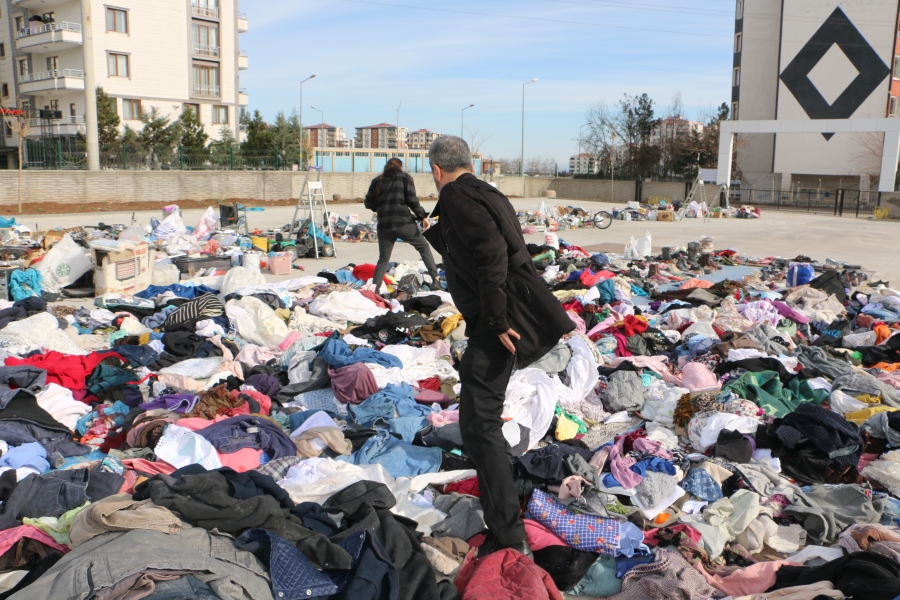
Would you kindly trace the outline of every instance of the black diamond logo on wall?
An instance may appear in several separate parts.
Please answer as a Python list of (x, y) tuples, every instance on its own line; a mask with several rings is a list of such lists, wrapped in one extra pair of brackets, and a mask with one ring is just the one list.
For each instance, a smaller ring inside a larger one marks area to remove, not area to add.
[[(892, 71), (888, 67), (842, 10), (838, 7), (828, 18), (781, 74), (780, 78), (791, 92), (811, 119), (849, 119)], [(859, 73), (834, 102), (830, 105), (809, 78), (809, 74), (835, 43), (840, 48)], [(835, 134), (825, 133), (826, 141)]]

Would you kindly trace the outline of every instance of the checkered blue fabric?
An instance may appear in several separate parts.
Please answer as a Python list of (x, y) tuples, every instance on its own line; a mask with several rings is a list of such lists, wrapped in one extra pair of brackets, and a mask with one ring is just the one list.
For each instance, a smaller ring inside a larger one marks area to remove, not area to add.
[(688, 473), (680, 484), (683, 489), (698, 498), (709, 502), (713, 502), (723, 497), (723, 493), (721, 487), (711, 476), (705, 469), (695, 468)]
[(533, 518), (549, 529), (564, 541), (576, 549), (591, 552), (597, 552), (603, 555), (612, 556), (616, 554), (620, 544), (621, 527), (619, 521), (583, 514), (571, 513), (554, 497), (540, 490), (535, 490), (528, 506), (528, 511)]

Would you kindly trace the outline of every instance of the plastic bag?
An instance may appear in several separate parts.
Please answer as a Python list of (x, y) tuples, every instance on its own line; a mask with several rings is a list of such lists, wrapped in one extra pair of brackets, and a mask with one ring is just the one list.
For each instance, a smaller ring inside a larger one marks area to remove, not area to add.
[(207, 238), (210, 234), (214, 232), (219, 220), (218, 216), (213, 209), (213, 207), (208, 207), (201, 218), (199, 223), (192, 233), (193, 237), (199, 240)]
[(638, 238), (635, 242), (635, 249), (640, 257), (646, 257), (651, 255), (652, 247), (652, 238), (650, 232), (648, 231), (643, 238)]
[(143, 242), (145, 237), (144, 229), (140, 226), (134, 225), (123, 230), (119, 235), (117, 239), (121, 242), (129, 242), (139, 244)]
[(153, 236), (157, 239), (162, 240), (168, 239), (170, 237), (185, 234), (187, 230), (181, 218), (180, 213), (175, 212), (166, 217), (156, 228), (153, 232)]
[(152, 272), (152, 285), (157, 286), (166, 286), (179, 283), (180, 277), (180, 271), (176, 265), (170, 263), (161, 265), (157, 263)]
[(788, 285), (791, 287), (796, 287), (808, 284), (815, 276), (815, 272), (812, 266), (808, 263), (801, 263), (791, 262), (789, 266), (787, 278)]
[(41, 274), (43, 281), (43, 290), (53, 293), (58, 293), (60, 288), (67, 286), (73, 283), (86, 273), (92, 269), (92, 261), (74, 241), (68, 233), (33, 267)]

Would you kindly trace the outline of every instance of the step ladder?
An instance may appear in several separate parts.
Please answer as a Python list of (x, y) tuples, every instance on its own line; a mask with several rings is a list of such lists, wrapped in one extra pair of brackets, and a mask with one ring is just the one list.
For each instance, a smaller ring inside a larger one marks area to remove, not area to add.
[[(319, 227), (317, 223), (322, 223), (331, 242), (335, 257), (337, 256), (332, 227), (324, 191), (323, 183), (321, 180), (322, 166), (309, 165), (290, 226), (290, 234), (297, 235), (303, 223), (309, 220), (310, 226), (310, 234), (315, 250), (316, 260), (320, 260), (317, 233)], [(315, 179), (310, 177), (315, 172)]]

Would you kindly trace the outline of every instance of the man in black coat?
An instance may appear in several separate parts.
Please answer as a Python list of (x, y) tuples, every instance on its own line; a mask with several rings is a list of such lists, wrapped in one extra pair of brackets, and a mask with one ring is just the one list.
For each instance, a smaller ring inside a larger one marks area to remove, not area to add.
[(442, 256), (449, 290), (457, 307), (465, 319), (468, 345), (460, 365), (460, 425), (465, 450), (476, 466), (485, 521), (491, 534), (480, 555), (503, 548), (511, 548), (527, 555), (531, 555), (520, 514), (519, 502), (507, 452), (509, 447), (502, 433), (502, 416), (505, 394), (514, 363), (522, 369), (548, 353), (574, 325), (538, 275), (526, 247), (515, 211), (507, 198), (494, 187), (476, 178), (472, 173), (471, 151), (465, 141), (455, 136), (441, 136), (430, 145), (429, 160), (440, 197), (431, 217), (438, 217), (438, 224), (425, 232), (425, 237)]

